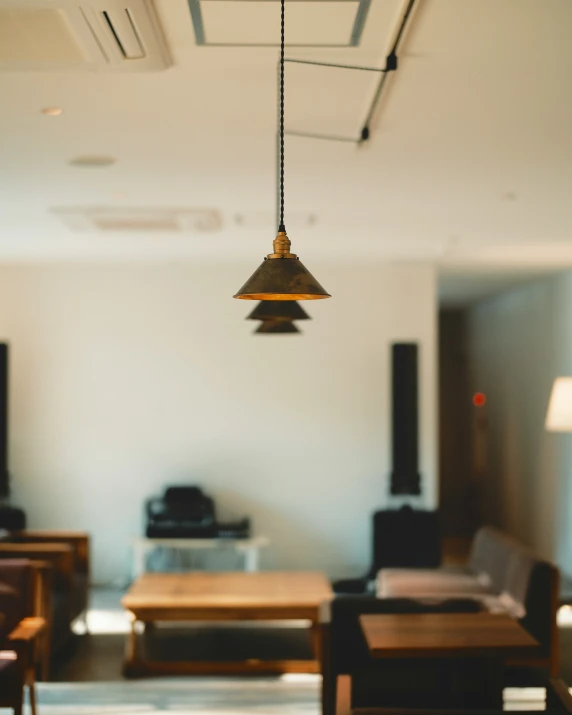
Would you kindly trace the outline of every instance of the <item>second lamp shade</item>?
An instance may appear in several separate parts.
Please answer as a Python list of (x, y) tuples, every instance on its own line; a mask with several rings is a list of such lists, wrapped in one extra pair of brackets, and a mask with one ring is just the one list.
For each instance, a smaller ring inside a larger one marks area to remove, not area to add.
[(311, 319), (308, 314), (297, 301), (261, 301), (245, 319), (268, 321), (266, 320), (279, 321), (306, 320)]
[(291, 334), (300, 333), (300, 331), (292, 321), (278, 321), (264, 320), (254, 332), (258, 334)]

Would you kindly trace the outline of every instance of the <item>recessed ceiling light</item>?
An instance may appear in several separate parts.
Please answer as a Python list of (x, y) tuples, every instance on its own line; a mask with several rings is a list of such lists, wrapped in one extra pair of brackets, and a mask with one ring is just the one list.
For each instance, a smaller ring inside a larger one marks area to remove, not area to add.
[(47, 116), (60, 116), (63, 112), (63, 108), (59, 107), (46, 107), (41, 110), (41, 113)]
[(500, 196), (501, 200), (506, 201), (516, 201), (518, 197), (517, 193), (513, 191), (509, 190), (501, 193)]
[(104, 167), (112, 165), (117, 162), (114, 157), (102, 155), (86, 155), (76, 157), (69, 162), (71, 165), (81, 167)]

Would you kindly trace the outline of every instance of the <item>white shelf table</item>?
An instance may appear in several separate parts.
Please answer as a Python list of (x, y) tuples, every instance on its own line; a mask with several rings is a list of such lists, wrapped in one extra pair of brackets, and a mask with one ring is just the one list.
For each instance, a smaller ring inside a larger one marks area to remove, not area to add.
[(269, 544), (269, 539), (263, 535), (250, 538), (241, 539), (219, 538), (206, 539), (198, 538), (157, 538), (139, 537), (132, 540), (133, 553), (132, 578), (136, 579), (146, 571), (147, 559), (148, 554), (157, 548), (165, 548), (182, 551), (209, 550), (232, 550), (243, 555), (244, 572), (255, 572), (259, 570), (259, 564), (260, 550)]

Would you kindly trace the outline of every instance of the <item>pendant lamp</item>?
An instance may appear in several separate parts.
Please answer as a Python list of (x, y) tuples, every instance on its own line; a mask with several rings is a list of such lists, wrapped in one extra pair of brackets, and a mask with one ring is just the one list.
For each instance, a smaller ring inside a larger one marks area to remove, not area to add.
[(246, 318), (247, 320), (278, 321), (307, 320), (312, 318), (308, 314), (297, 301), (270, 301), (266, 300), (259, 303)]
[(273, 243), (273, 250), (233, 298), (249, 300), (276, 301), (307, 300), (329, 298), (330, 296), (300, 261), (298, 256), (290, 252), (291, 243), (287, 235), (284, 220), (284, 59), (285, 37), (285, 0), (281, 0), (280, 89), (279, 135), (280, 143), (280, 217), (277, 236)]
[(292, 321), (274, 321), (266, 320), (261, 322), (261, 325), (253, 332), (256, 334), (293, 334), (301, 332)]

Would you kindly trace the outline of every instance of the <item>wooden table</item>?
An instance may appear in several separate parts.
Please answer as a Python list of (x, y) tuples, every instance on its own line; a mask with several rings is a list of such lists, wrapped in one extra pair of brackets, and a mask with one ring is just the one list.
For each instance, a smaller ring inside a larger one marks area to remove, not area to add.
[[(321, 604), (333, 597), (329, 582), (324, 574), (317, 572), (269, 572), (247, 573), (240, 572), (220, 573), (191, 572), (187, 573), (149, 573), (141, 575), (121, 601), (132, 616), (132, 628), (127, 644), (124, 671), (126, 675), (133, 676), (151, 673), (235, 673), (256, 672), (273, 673), (296, 672), (319, 672), (321, 653), (319, 614)], [(140, 622), (147, 625), (163, 621), (261, 621), (302, 619), (310, 621), (315, 659), (305, 661), (263, 661), (259, 660), (210, 662), (201, 661), (165, 662), (147, 660), (141, 657), (136, 624)]]
[[(446, 702), (450, 694), (463, 679), (471, 683), (481, 701), (478, 705), (482, 707), (502, 707), (502, 692), (504, 665), (508, 659), (534, 657), (540, 644), (514, 620), (507, 615), (482, 612), (461, 614), (433, 613), (424, 614), (360, 615), (360, 622), (371, 656), (378, 659), (427, 659), (440, 679), (441, 695)], [(468, 704), (477, 705), (473, 691), (473, 702)]]
[(482, 612), (461, 614), (433, 613), (422, 614), (360, 615), (360, 621), (372, 658), (417, 657), (457, 657), (492, 656), (506, 659), (522, 656), (533, 656), (539, 644), (518, 622), (506, 615)]

